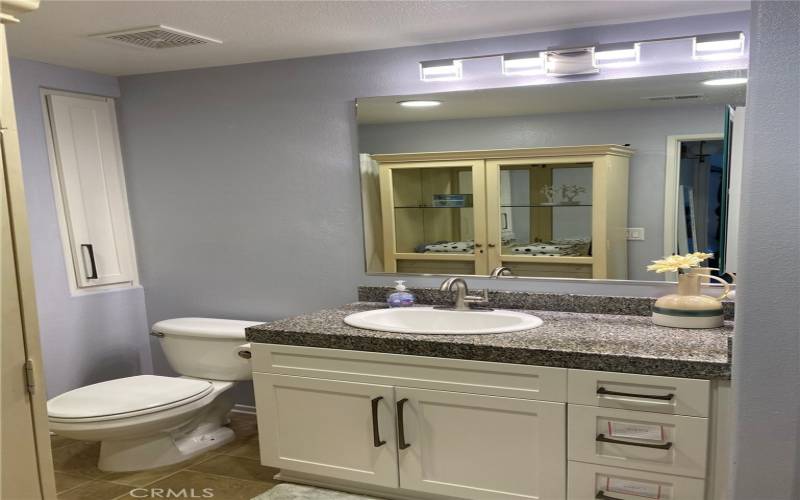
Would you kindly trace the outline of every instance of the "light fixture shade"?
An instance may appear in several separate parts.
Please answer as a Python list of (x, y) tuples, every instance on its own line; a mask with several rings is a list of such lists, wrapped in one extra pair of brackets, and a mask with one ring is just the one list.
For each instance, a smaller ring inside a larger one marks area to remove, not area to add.
[(624, 43), (606, 44), (595, 47), (595, 60), (600, 67), (619, 67), (635, 65), (639, 63), (640, 51), (640, 43), (629, 43)]
[(442, 102), (438, 100), (408, 100), (404, 101), (398, 101), (398, 105), (409, 108), (421, 108), (434, 107), (438, 106), (442, 104)]
[(744, 52), (745, 37), (743, 32), (730, 32), (707, 35), (700, 35), (693, 38), (693, 58), (698, 59), (715, 60), (737, 58), (743, 56)]
[(545, 53), (545, 68), (547, 76), (553, 76), (557, 77), (587, 74), (591, 74), (599, 72), (595, 58), (594, 47), (558, 50), (550, 50)]
[(435, 81), (458, 80), (462, 79), (462, 65), (461, 60), (447, 59), (448, 60), (425, 61), (420, 63), (420, 76), (422, 81)]
[(504, 75), (519, 75), (544, 74), (544, 61), (539, 51), (534, 52), (527, 52), (510, 54), (502, 56), (502, 69)]

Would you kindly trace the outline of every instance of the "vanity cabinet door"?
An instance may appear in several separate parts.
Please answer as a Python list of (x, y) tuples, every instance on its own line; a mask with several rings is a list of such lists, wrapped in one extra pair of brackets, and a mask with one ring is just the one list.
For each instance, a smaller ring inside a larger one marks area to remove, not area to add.
[(479, 395), (406, 388), (396, 388), (400, 477), (400, 488), (466, 499), (486, 500), (505, 499), (539, 499), (556, 500), (565, 498), (566, 465), (565, 404)]
[(262, 464), (288, 470), (395, 488), (398, 486), (397, 453), (394, 416), (394, 395), (392, 386), (378, 385), (259, 373), (254, 373), (254, 379)]

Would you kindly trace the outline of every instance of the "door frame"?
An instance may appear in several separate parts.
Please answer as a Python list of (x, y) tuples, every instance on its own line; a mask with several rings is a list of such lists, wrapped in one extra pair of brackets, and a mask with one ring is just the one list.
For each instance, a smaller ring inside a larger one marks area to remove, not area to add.
[[(724, 133), (718, 133), (684, 134), (667, 136), (666, 143), (665, 183), (664, 200), (664, 223), (663, 256), (674, 254), (677, 243), (678, 199), (678, 195), (680, 168), (680, 150), (682, 142), (708, 140), (724, 140)], [(670, 282), (677, 281), (677, 273), (663, 273), (664, 280)]]

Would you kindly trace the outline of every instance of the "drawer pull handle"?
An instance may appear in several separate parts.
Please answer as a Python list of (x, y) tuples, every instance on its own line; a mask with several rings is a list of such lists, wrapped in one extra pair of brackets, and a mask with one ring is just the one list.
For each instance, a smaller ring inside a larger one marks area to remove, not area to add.
[(606, 443), (626, 445), (633, 446), (650, 448), (668, 450), (672, 448), (673, 444), (672, 442), (668, 442), (663, 444), (654, 444), (631, 442), (608, 438), (603, 434), (598, 434), (596, 438), (596, 442), (602, 442)]
[(598, 500), (623, 500), (617, 497), (612, 497), (605, 494), (604, 491), (600, 490), (596, 493), (595, 499)]
[(599, 387), (596, 392), (599, 395), (623, 396), (628, 397), (633, 397), (638, 398), (659, 400), (668, 401), (674, 399), (674, 394), (670, 393), (666, 395), (655, 395), (641, 394), (620, 392), (607, 390), (605, 387)]
[(377, 448), (386, 444), (386, 441), (380, 439), (380, 434), (378, 416), (378, 406), (380, 401), (385, 399), (381, 396), (371, 399), (372, 424), (373, 430), (373, 435), (374, 447)]
[(405, 439), (404, 426), (404, 413), (403, 411), (404, 405), (408, 400), (407, 398), (403, 398), (396, 403), (397, 410), (398, 432), (398, 445), (399, 449), (403, 450), (409, 448), (410, 444), (406, 443)]

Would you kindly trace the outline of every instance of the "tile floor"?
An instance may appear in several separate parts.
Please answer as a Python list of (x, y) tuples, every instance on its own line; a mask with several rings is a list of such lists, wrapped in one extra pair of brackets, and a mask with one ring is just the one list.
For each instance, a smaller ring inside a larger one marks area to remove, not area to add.
[(99, 443), (70, 440), (56, 435), (52, 436), (53, 457), (59, 500), (101, 500), (166, 498), (167, 490), (177, 491), (186, 489), (185, 498), (193, 498), (188, 494), (193, 492), (196, 498), (202, 498), (205, 487), (213, 490), (213, 500), (248, 500), (264, 492), (277, 484), (272, 478), (279, 470), (262, 466), (259, 461), (258, 438), (255, 415), (232, 412), (230, 425), (236, 434), (236, 440), (226, 445), (183, 463), (140, 472), (112, 473), (100, 471), (97, 467)]

